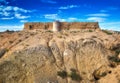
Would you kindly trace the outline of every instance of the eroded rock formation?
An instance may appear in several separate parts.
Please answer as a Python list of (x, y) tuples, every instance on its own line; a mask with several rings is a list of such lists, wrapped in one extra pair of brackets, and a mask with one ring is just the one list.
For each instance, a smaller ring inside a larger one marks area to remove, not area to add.
[[(119, 45), (120, 41), (120, 35), (118, 34), (113, 34), (109, 35), (101, 31), (95, 30), (97, 31), (82, 30), (76, 31), (71, 31), (59, 32), (55, 33), (48, 31), (29, 31), (15, 32), (10, 34), (8, 33), (3, 33), (7, 35), (6, 36), (2, 34), (0, 34), (0, 36), (3, 35), (0, 38), (2, 40), (0, 46), (3, 46), (1, 48), (7, 49), (7, 50), (4, 54), (0, 60), (0, 83), (97, 83), (95, 82), (102, 83), (109, 83), (108, 79), (112, 80), (111, 83), (114, 81), (114, 83), (115, 83), (119, 82), (120, 78), (119, 77), (119, 73), (115, 74), (115, 71), (119, 70), (119, 59), (115, 59), (118, 57), (112, 58), (111, 59), (112, 61), (117, 60), (116, 68), (110, 65), (114, 65), (115, 64), (111, 64), (109, 59), (108, 58), (109, 56), (113, 57), (112, 55), (116, 54), (115, 50), (119, 51), (119, 47), (116, 46)], [(13, 35), (17, 35), (15, 36), (13, 38)], [(115, 48), (117, 49), (112, 49)]]

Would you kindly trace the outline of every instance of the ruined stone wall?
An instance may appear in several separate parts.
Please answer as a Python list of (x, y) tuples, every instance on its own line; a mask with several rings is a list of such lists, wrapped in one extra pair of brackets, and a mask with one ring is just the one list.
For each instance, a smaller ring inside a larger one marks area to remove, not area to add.
[[(60, 25), (62, 30), (65, 29), (98, 29), (99, 27), (99, 26), (98, 22), (61, 22), (61, 24)], [(42, 23), (40, 22), (34, 22), (32, 23), (25, 23), (24, 26), (24, 30), (28, 30), (39, 29), (48, 30), (52, 30), (53, 26), (53, 23), (51, 22)]]
[(24, 25), (24, 29), (27, 30), (40, 29), (52, 29), (52, 23), (48, 22), (48, 23), (34, 22), (30, 23), (25, 23)]

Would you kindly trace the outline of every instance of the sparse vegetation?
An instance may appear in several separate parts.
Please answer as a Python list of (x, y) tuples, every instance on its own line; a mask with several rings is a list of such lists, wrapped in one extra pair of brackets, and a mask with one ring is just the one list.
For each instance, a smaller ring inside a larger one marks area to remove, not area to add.
[(111, 47), (110, 50), (115, 52), (115, 56), (118, 56), (120, 52), (120, 44), (119, 43), (117, 44), (116, 45)]
[(59, 71), (58, 70), (57, 75), (64, 79), (68, 77), (70, 77), (72, 80), (77, 81), (81, 81), (82, 79), (75, 69), (71, 69), (71, 71), (69, 75), (66, 71), (62, 70), (64, 71)]
[(74, 33), (78, 33), (82, 31), (77, 30), (79, 31), (75, 30), (77, 31), (71, 31)]
[(58, 71), (57, 74), (59, 76), (63, 79), (67, 77), (67, 72), (63, 70), (64, 71)]
[(120, 63), (120, 59), (116, 56), (109, 56), (108, 59), (113, 62)]
[(62, 35), (60, 35), (56, 37), (61, 38), (62, 38)]
[(109, 35), (112, 35), (113, 33), (107, 30), (102, 30), (103, 32)]
[(120, 50), (116, 50), (115, 52), (116, 54), (114, 55), (118, 56), (120, 54)]
[(109, 56), (108, 59), (110, 62), (110, 67), (114, 68), (115, 67), (118, 65), (120, 65), (120, 58), (118, 58), (118, 55), (113, 55), (115, 56)]
[(75, 69), (71, 69), (71, 72), (69, 76), (70, 76), (72, 80), (76, 81), (80, 81), (81, 79), (80, 75), (79, 75)]
[(53, 33), (53, 31), (49, 30), (45, 31), (48, 32)]
[(104, 71), (103, 73), (99, 75), (102, 77), (103, 77), (107, 75), (106, 71), (105, 73)]
[(77, 31), (72, 31), (73, 33), (77, 33)]
[(120, 31), (115, 31), (115, 33), (120, 34)]
[(68, 34), (66, 33), (63, 34), (66, 36), (68, 36)]
[(9, 41), (10, 44), (14, 42), (13, 41)]
[(89, 32), (94, 32), (91, 30), (89, 30)]
[(15, 31), (11, 30), (13, 31), (7, 30), (4, 32), (10, 33), (10, 34), (14, 32)]
[(70, 68), (71, 72), (76, 72), (76, 70), (72, 68), (71, 70)]

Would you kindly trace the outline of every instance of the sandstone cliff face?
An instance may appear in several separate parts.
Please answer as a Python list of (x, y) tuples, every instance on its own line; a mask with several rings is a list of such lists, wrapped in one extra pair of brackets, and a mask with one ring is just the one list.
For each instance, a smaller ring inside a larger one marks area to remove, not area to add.
[[(115, 80), (114, 83), (118, 83), (119, 79), (119, 76), (116, 80), (115, 75), (116, 68), (115, 70), (109, 66), (110, 64), (108, 57), (109, 56), (110, 56), (115, 53), (109, 49), (112, 47), (116, 47), (117, 44), (120, 43), (120, 35), (112, 34), (114, 35), (108, 35), (105, 33), (101, 31), (71, 31), (59, 32), (55, 33), (48, 31), (36, 31), (24, 32), (24, 31), (20, 33), (24, 35), (18, 39), (20, 39), (19, 43), (13, 44), (0, 60), (0, 83), (97, 83), (95, 82), (102, 83), (110, 83), (106, 79), (114, 77), (113, 80)], [(7, 47), (11, 46), (11, 45), (8, 44), (4, 46)], [(112, 41), (117, 41), (115, 42), (111, 44)], [(57, 73), (62, 73), (62, 76)], [(17, 40), (13, 41), (17, 43)], [(65, 73), (66, 71), (67, 75), (66, 77)], [(117, 51), (119, 48), (118, 46)], [(25, 35), (26, 33), (27, 37)], [(108, 45), (110, 46), (105, 46)]]

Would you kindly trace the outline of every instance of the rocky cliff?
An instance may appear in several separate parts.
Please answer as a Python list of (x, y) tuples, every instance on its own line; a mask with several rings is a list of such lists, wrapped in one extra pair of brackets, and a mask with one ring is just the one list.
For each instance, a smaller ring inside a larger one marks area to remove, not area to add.
[[(53, 33), (52, 31), (38, 31), (33, 30), (31, 31), (25, 31), (9, 33), (4, 33), (0, 34), (0, 52), (1, 56), (0, 63), (0, 83), (97, 83), (119, 83), (120, 77), (119, 79), (120, 74), (118, 70), (119, 70), (119, 66), (120, 60), (118, 56), (120, 51), (120, 34), (113, 33), (109, 33), (104, 31), (94, 30), (96, 31), (88, 30), (66, 31)], [(3, 49), (5, 50), (3, 53)]]

